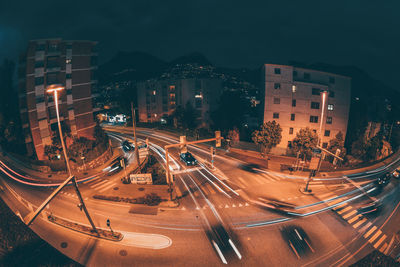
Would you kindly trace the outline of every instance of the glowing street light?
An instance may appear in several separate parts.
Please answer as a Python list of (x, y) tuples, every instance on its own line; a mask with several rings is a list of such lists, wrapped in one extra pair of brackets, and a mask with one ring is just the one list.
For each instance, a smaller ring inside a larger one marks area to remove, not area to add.
[(327, 97), (328, 93), (328, 90), (325, 90), (321, 91), (322, 95), (322, 102), (321, 117), (319, 131), (319, 138), (318, 145), (321, 145), (322, 137), (322, 128), (324, 119), (325, 107)]

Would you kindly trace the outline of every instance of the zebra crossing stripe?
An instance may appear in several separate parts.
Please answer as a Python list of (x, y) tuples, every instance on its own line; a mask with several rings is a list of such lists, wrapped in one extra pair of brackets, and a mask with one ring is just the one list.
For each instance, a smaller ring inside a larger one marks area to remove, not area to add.
[(350, 223), (351, 224), (360, 218), (362, 218), (362, 216), (360, 215), (356, 215), (358, 216), (355, 216), (347, 221)]
[(107, 180), (102, 180), (104, 181), (101, 181), (95, 184), (92, 184), (91, 183), (90, 188), (94, 188), (98, 186), (107, 182)]
[(374, 248), (377, 249), (382, 242), (386, 239), (386, 235), (385, 234), (375, 243)]
[(387, 252), (385, 251), (388, 246), (388, 243), (384, 243), (380, 249), (379, 250), (380, 252), (385, 254), (386, 256)]
[(378, 227), (374, 226), (363, 236), (366, 238), (372, 234), (377, 228)]
[(368, 220), (365, 218), (363, 218), (363, 219), (356, 223), (357, 224), (351, 225), (356, 229), (357, 228), (365, 222)]
[(347, 201), (346, 203), (344, 203), (340, 205), (333, 208), (334, 211), (335, 209), (335, 211), (340, 209), (346, 206), (347, 205), (348, 205)]
[(352, 211), (343, 216), (344, 219), (346, 219), (357, 213), (357, 211), (355, 210)]
[(98, 191), (100, 192), (100, 193), (105, 191), (105, 190), (109, 189), (115, 185), (117, 184), (115, 183), (111, 183), (110, 185), (105, 187)]
[(94, 189), (99, 190), (100, 190), (110, 185), (111, 184), (113, 183), (109, 181), (108, 182), (94, 188)]
[(352, 209), (352, 207), (350, 206), (347, 207), (337, 212), (338, 214), (342, 214)]
[(381, 230), (378, 230), (369, 240), (370, 243), (372, 243), (382, 234)]

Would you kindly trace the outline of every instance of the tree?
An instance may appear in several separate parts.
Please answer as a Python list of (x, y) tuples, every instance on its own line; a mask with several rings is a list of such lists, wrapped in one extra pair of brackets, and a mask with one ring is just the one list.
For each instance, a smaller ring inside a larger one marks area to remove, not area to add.
[(318, 142), (318, 138), (317, 134), (313, 132), (309, 127), (301, 129), (300, 130), (296, 135), (292, 142), (292, 149), (295, 153), (296, 152), (300, 151), (301, 154), (308, 157), (311, 156), (312, 150), (316, 146)]
[(179, 106), (177, 107), (171, 116), (172, 116), (175, 121), (176, 119), (177, 125), (175, 126), (179, 127), (183, 127), (185, 129), (195, 129), (197, 125), (196, 120), (196, 111), (193, 107), (189, 100), (185, 107)]
[(229, 139), (231, 143), (229, 144), (233, 145), (234, 145), (234, 144), (239, 142), (240, 138), (239, 130), (235, 127), (233, 130), (229, 130), (227, 137), (227, 139)]
[(264, 153), (269, 153), (272, 148), (279, 144), (282, 138), (282, 129), (279, 124), (274, 120), (273, 122), (269, 121), (263, 124), (260, 128), (260, 130), (255, 130), (252, 135), (252, 139), (254, 143), (260, 146), (262, 155), (264, 155)]
[(336, 134), (335, 138), (330, 140), (329, 143), (328, 150), (333, 153), (335, 154), (338, 148), (341, 151), (339, 155), (340, 157), (344, 157), (346, 153), (346, 150), (344, 146), (344, 137), (342, 132), (340, 131)]
[(107, 144), (108, 142), (108, 135), (107, 135), (99, 124), (100, 123), (97, 123), (94, 129), (94, 132), (93, 137), (95, 138), (96, 142), (96, 144)]

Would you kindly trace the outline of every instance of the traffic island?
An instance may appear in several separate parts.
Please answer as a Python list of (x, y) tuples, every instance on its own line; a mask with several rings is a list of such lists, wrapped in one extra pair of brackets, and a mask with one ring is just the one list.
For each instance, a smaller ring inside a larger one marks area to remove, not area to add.
[(56, 224), (84, 234), (99, 238), (105, 239), (113, 241), (120, 241), (123, 239), (123, 235), (121, 233), (110, 230), (106, 230), (97, 228), (97, 234), (91, 227), (66, 220), (53, 215), (49, 215), (48, 218), (49, 221)]

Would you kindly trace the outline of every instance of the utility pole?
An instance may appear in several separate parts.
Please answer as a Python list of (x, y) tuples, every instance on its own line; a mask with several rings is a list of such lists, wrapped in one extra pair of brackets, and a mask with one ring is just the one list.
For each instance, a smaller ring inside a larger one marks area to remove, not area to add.
[(131, 103), (132, 116), (133, 130), (134, 135), (135, 151), (136, 158), (138, 166), (138, 173), (141, 173), (141, 168), (139, 154), (138, 146), (137, 141), (136, 127), (135, 118), (135, 111), (133, 105), (133, 100)]
[(211, 160), (211, 169), (214, 169), (214, 154), (215, 150), (214, 147), (211, 146), (210, 148)]

